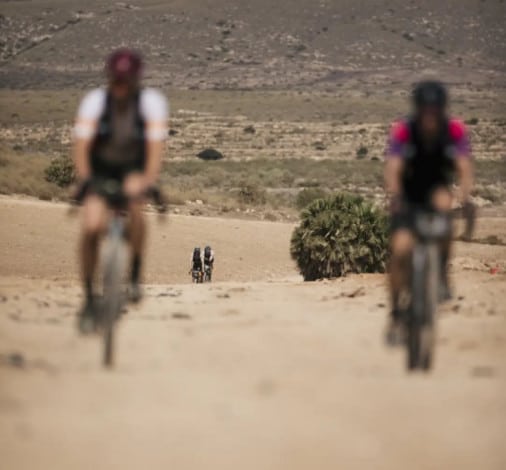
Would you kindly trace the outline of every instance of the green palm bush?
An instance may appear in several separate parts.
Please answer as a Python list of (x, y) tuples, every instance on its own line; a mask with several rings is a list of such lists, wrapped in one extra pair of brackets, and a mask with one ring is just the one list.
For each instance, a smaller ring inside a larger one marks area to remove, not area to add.
[(352, 273), (384, 272), (388, 249), (388, 227), (386, 214), (359, 196), (344, 193), (340, 193), (323, 199), (317, 199), (302, 211), (300, 224), (293, 232), (291, 242), (291, 256), (296, 262), (305, 281), (337, 277)]

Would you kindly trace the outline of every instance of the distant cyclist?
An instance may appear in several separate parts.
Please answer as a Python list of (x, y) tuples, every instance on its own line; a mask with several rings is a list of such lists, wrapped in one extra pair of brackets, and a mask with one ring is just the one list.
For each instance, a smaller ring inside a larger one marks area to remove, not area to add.
[(212, 273), (214, 268), (214, 261), (215, 259), (214, 252), (210, 246), (209, 245), (205, 247), (204, 252), (204, 271), (207, 275), (207, 281), (211, 281), (212, 277)]
[(191, 262), (190, 273), (192, 274), (192, 278), (198, 277), (199, 281), (203, 273), (203, 265), (201, 253), (201, 248), (199, 247), (195, 247), (191, 258)]
[(98, 254), (99, 240), (107, 225), (109, 214), (106, 202), (94, 189), (100, 181), (114, 180), (122, 184), (125, 195), (129, 197), (129, 238), (131, 249), (130, 297), (133, 302), (141, 299), (140, 280), (145, 238), (145, 223), (142, 211), (143, 205), (142, 197), (146, 190), (156, 183), (159, 175), (162, 153), (167, 132), (168, 104), (163, 94), (154, 89), (141, 87), (142, 60), (139, 54), (129, 49), (121, 49), (112, 53), (107, 60), (105, 68), (108, 86), (90, 91), (83, 99), (78, 110), (74, 132), (74, 158), (79, 185), (77, 193), (86, 193), (83, 203), (80, 252), (82, 276), (85, 293), (85, 301), (80, 317), (81, 330), (87, 330), (95, 315), (94, 291), (93, 286)]
[[(412, 231), (414, 219), (414, 208), (423, 206), (449, 215), (452, 207), (453, 197), (451, 188), (455, 174), (459, 178), (460, 188), (459, 196), (465, 210), (470, 213), (473, 209), (469, 199), (473, 183), (473, 167), (470, 144), (467, 130), (462, 122), (450, 117), (447, 112), (448, 96), (445, 86), (437, 81), (425, 81), (416, 85), (412, 93), (413, 111), (411, 116), (394, 124), (391, 131), (386, 155), (385, 184), (391, 210), (391, 264), (390, 282), (392, 309), (391, 320), (388, 331), (388, 338), (393, 342), (398, 337), (402, 308), (400, 296), (409, 282), (411, 255), (415, 240)], [(441, 301), (452, 298), (448, 278), (448, 263), (450, 255), (451, 235), (441, 247), (442, 258), (440, 292)]]

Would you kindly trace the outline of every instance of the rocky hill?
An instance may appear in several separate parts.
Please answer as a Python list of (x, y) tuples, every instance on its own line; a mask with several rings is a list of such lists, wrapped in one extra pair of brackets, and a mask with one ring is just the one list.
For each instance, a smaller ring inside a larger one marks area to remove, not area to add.
[(200, 89), (302, 88), (335, 90), (352, 77), (359, 80), (365, 88), (390, 85), (414, 79), (421, 74), (434, 72), (454, 82), (505, 86), (501, 75), (506, 69), (506, 3), (502, 0), (428, 0), (424, 1), (320, 0), (202, 0), (161, 2), (152, 0), (133, 0), (129, 3), (117, 2), (62, 0), (12, 0), (0, 2), (0, 84), (10, 88), (44, 88), (85, 87), (95, 82), (106, 52), (120, 45), (134, 46), (143, 51), (149, 60), (148, 79), (160, 86)]

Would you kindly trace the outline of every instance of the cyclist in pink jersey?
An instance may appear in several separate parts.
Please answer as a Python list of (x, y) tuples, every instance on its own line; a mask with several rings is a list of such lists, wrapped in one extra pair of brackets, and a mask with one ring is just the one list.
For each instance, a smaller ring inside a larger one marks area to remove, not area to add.
[[(415, 240), (412, 231), (414, 219), (414, 207), (425, 207), (449, 215), (453, 204), (452, 186), (455, 176), (459, 178), (460, 188), (459, 197), (466, 213), (474, 211), (469, 199), (473, 183), (473, 165), (468, 134), (464, 124), (448, 115), (448, 95), (444, 85), (436, 81), (425, 81), (416, 85), (413, 91), (413, 111), (411, 116), (392, 125), (387, 147), (385, 170), (385, 186), (390, 203), (391, 215), (391, 251), (390, 282), (392, 310), (387, 336), (392, 343), (400, 332), (400, 318), (402, 311), (400, 295), (408, 282), (412, 248)], [(440, 285), (440, 300), (447, 300), (451, 298), (447, 272), (451, 241), (451, 237), (442, 245), (442, 277)]]

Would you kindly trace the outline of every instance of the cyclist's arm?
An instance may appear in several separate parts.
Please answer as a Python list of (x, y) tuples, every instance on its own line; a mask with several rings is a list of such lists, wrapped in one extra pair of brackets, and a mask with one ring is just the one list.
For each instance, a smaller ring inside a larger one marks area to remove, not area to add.
[(406, 126), (402, 123), (397, 123), (392, 126), (387, 144), (385, 155), (384, 180), (385, 189), (388, 197), (391, 199), (400, 197), (402, 192), (402, 187), (401, 183), (404, 166), (403, 148), (408, 136), (406, 134)]
[(402, 174), (404, 166), (404, 162), (402, 158), (398, 157), (389, 157), (386, 162), (384, 172), (384, 181), (386, 193), (389, 198), (393, 198), (400, 197), (402, 192), (401, 179)]
[(459, 158), (457, 161), (457, 169), (459, 177), (459, 197), (461, 202), (465, 202), (469, 200), (474, 183), (474, 166), (471, 158)]
[(158, 91), (151, 89), (145, 89), (141, 101), (141, 111), (145, 117), (146, 125), (146, 164), (144, 176), (146, 186), (154, 185), (158, 179), (160, 172), (165, 141), (167, 134), (168, 110), (168, 105), (164, 96)]
[(91, 175), (91, 172), (89, 158), (89, 152), (91, 143), (91, 139), (75, 138), (73, 148), (73, 158), (75, 166), (77, 179), (80, 181), (88, 180)]
[(471, 146), (467, 130), (464, 124), (459, 121), (453, 121), (451, 130), (456, 152), (456, 167), (459, 179), (459, 195), (460, 201), (464, 203), (469, 200), (474, 182), (474, 165), (471, 153)]
[(101, 89), (97, 89), (90, 92), (85, 96), (80, 105), (77, 114), (73, 134), (74, 138), (73, 151), (73, 157), (78, 180), (86, 180), (91, 176), (90, 159), (90, 148), (96, 133), (99, 118), (103, 110), (105, 103), (105, 91)]

